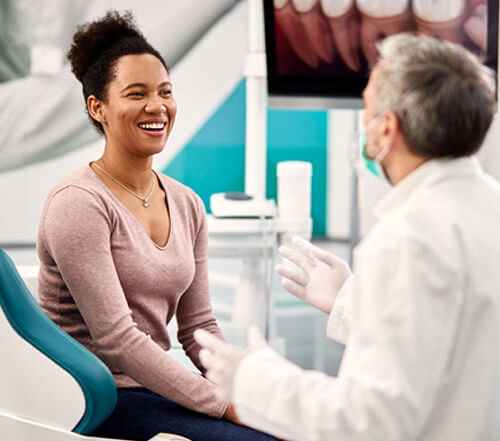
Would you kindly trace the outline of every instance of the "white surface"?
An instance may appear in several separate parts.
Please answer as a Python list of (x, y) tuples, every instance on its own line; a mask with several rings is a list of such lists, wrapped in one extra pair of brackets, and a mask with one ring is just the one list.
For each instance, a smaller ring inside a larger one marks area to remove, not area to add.
[(17, 265), (16, 267), (21, 277), (35, 299), (38, 299), (37, 288), (37, 280), (39, 269), (39, 265)]
[(70, 430), (74, 428), (84, 413), (86, 406), (83, 392), (75, 379), (64, 370), (24, 340), (12, 328), (0, 308), (0, 412), (6, 413), (26, 418), (61, 429)]
[(101, 141), (53, 160), (42, 163), (35, 164), (11, 171), (0, 173), (0, 198), (4, 207), (0, 219), (0, 243), (8, 243), (34, 244), (36, 239), (39, 221), (42, 209), (50, 189), (71, 172), (98, 158), (102, 152), (103, 145)]
[(31, 74), (36, 75), (55, 75), (61, 71), (63, 66), (63, 53), (60, 47), (48, 45), (34, 45), (31, 49)]
[(312, 163), (305, 161), (282, 161), (277, 164), (277, 177), (279, 178), (283, 177), (302, 178), (311, 178), (313, 173), (312, 168)]
[(3, 441), (88, 441), (120, 441), (120, 440), (96, 437), (89, 437), (81, 435), (68, 431), (55, 428), (49, 425), (46, 425), (4, 413), (0, 409), (0, 438)]
[(215, 217), (243, 218), (254, 217), (260, 218), (263, 217), (273, 217), (275, 214), (275, 204), (273, 199), (266, 200), (266, 199), (254, 197), (252, 199), (244, 200), (227, 199), (226, 193), (217, 193), (210, 196), (210, 206), (212, 214)]

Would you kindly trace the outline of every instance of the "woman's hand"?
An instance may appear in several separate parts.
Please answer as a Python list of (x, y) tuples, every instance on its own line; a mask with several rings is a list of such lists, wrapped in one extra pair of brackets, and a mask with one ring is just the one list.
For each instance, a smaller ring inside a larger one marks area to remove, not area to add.
[(229, 403), (227, 408), (223, 416), (223, 418), (235, 424), (242, 425), (240, 426), (245, 426), (239, 419), (232, 403)]

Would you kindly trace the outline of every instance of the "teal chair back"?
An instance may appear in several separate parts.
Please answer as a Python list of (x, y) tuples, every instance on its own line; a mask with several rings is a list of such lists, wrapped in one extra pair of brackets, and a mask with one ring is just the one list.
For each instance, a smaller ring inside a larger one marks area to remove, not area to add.
[(17, 271), (15, 265), (4, 250), (0, 249), (0, 413), (10, 414), (81, 434), (89, 434), (109, 416), (116, 404), (116, 386), (110, 371), (99, 359), (50, 320), (33, 297)]

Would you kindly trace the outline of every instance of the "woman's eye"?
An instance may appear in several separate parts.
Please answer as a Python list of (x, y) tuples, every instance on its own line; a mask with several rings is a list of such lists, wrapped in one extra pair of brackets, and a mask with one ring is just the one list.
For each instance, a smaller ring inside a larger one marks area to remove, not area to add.
[(132, 92), (127, 96), (136, 97), (141, 97), (145, 95), (141, 92), (137, 91), (136, 92)]
[(171, 90), (164, 90), (159, 93), (163, 96), (169, 96), (173, 93), (172, 92)]

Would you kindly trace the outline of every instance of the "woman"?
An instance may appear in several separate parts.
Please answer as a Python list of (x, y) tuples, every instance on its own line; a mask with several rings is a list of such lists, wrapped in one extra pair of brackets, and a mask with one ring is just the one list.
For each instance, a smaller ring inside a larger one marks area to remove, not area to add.
[(213, 385), (203, 377), (189, 371), (175, 361), (166, 351), (171, 347), (166, 326), (175, 314), (179, 329), (178, 338), (192, 362), (202, 370), (198, 355), (200, 348), (193, 338), (193, 331), (200, 328), (221, 337), (211, 309), (208, 293), (207, 260), (207, 231), (204, 207), (199, 197), (180, 183), (152, 170), (152, 156), (162, 151), (175, 121), (176, 107), (167, 67), (161, 56), (145, 39), (134, 23), (130, 13), (109, 12), (103, 18), (79, 27), (68, 55), (74, 75), (82, 84), (88, 114), (96, 129), (105, 136), (105, 150), (100, 158), (70, 175), (51, 191), (42, 213), (37, 246), (40, 260), (39, 291), (41, 305), (49, 316), (67, 332), (100, 357), (112, 371), (118, 387), (118, 401), (114, 412), (93, 434), (98, 436), (140, 440), (147, 440), (159, 432), (172, 432), (197, 440), (271, 440), (270, 436), (239, 425), (231, 405), (216, 397)]

